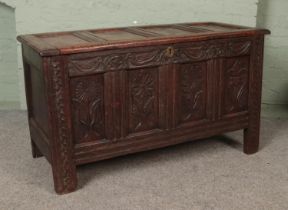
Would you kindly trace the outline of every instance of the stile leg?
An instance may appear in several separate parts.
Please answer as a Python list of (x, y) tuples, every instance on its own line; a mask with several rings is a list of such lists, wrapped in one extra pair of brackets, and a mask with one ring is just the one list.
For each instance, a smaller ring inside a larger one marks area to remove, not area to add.
[(49, 70), (47, 72), (48, 77), (47, 82), (47, 89), (51, 92), (48, 96), (48, 100), (50, 104), (50, 118), (52, 126), (51, 129), (52, 131), (50, 144), (52, 172), (53, 172), (54, 186), (56, 193), (61, 194), (69, 193), (75, 191), (77, 187), (77, 182), (76, 167), (74, 159), (74, 147), (72, 138), (71, 133), (71, 118), (70, 101), (69, 84), (69, 79), (68, 74), (64, 71), (65, 67), (63, 58), (61, 56), (50, 58), (45, 61), (49, 67)]
[(248, 154), (252, 154), (257, 152), (259, 148), (260, 124), (261, 100), (262, 79), (263, 65), (263, 55), (264, 35), (255, 37), (254, 43), (254, 48), (252, 57), (251, 62), (250, 78), (249, 93), (249, 122), (248, 127), (244, 131), (244, 153)]
[(244, 129), (244, 145), (243, 149), (244, 153), (249, 154), (253, 154), (257, 152), (259, 148), (259, 125), (257, 126), (256, 124), (256, 126)]
[(54, 184), (54, 188), (56, 193), (61, 195), (62, 194), (66, 194), (75, 191), (77, 188), (77, 181), (76, 166), (74, 165), (67, 165), (68, 168), (64, 169), (65, 168), (60, 168), (55, 165), (52, 164), (52, 168)]

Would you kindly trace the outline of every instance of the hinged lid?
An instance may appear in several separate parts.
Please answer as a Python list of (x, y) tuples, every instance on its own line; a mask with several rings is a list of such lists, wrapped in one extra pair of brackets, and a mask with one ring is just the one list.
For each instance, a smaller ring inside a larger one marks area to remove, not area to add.
[(146, 46), (158, 44), (177, 43), (182, 42), (202, 40), (229, 37), (246, 36), (258, 34), (269, 34), (270, 30), (219, 23), (207, 22), (209, 23), (188, 23), (164, 25), (144, 26), (117, 28), (92, 30), (88, 30), (64, 32), (47, 33), (17, 36), (17, 38), (20, 42), (29, 46), (36, 50), (41, 56), (48, 56), (68, 54), (83, 52), (95, 51), (103, 49), (111, 49), (141, 46)]

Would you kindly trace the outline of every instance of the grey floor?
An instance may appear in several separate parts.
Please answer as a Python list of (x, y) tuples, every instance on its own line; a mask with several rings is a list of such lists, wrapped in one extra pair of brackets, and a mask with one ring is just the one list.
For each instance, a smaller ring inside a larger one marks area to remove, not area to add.
[(288, 120), (282, 119), (262, 119), (261, 144), (261, 149), (257, 154), (249, 156), (242, 153), (242, 133), (238, 132), (231, 134), (226, 137), (216, 137), (175, 146), (167, 148), (113, 159), (83, 166), (78, 168), (79, 190), (67, 195), (59, 196), (54, 193), (51, 170), (49, 165), (44, 158), (32, 159), (31, 154), (29, 136), (25, 112), (15, 111), (6, 112), (2, 111), (0, 117), (0, 210), (18, 209), (23, 210), (55, 210), (77, 209), (112, 210), (116, 209), (127, 210), (152, 210), (156, 209), (167, 210), (248, 210), (288, 210)]

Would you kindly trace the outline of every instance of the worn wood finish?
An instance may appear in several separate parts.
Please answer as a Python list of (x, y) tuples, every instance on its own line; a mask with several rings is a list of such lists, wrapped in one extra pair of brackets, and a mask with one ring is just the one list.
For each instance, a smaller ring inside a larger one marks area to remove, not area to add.
[(60, 194), (74, 191), (77, 186), (76, 166), (82, 164), (136, 152), (163, 147), (191, 140), (203, 138), (240, 129), (244, 129), (244, 153), (251, 154), (257, 152), (259, 144), (261, 90), (264, 36), (269, 30), (217, 23), (185, 23), (178, 24), (78, 31), (39, 34), (19, 36), (18, 40), (22, 43), (29, 125), (31, 136), (32, 154), (34, 158), (45, 156), (52, 166), (55, 188), (56, 192)]

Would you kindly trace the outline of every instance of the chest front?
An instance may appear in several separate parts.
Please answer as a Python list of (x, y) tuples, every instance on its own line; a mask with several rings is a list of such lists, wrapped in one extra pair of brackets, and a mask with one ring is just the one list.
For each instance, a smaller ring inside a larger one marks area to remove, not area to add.
[(22, 43), (29, 125), (30, 129), (33, 156), (38, 157), (44, 155), (52, 166), (56, 193), (72, 192), (77, 187), (76, 166), (87, 163), (123, 155), (167, 146), (237, 130), (244, 130), (244, 153), (253, 154), (258, 150), (259, 140), (261, 93), (264, 34), (270, 33), (263, 29), (256, 29), (217, 23), (195, 23), (193, 24), (180, 24), (67, 32), (20, 36), (19, 39)]

